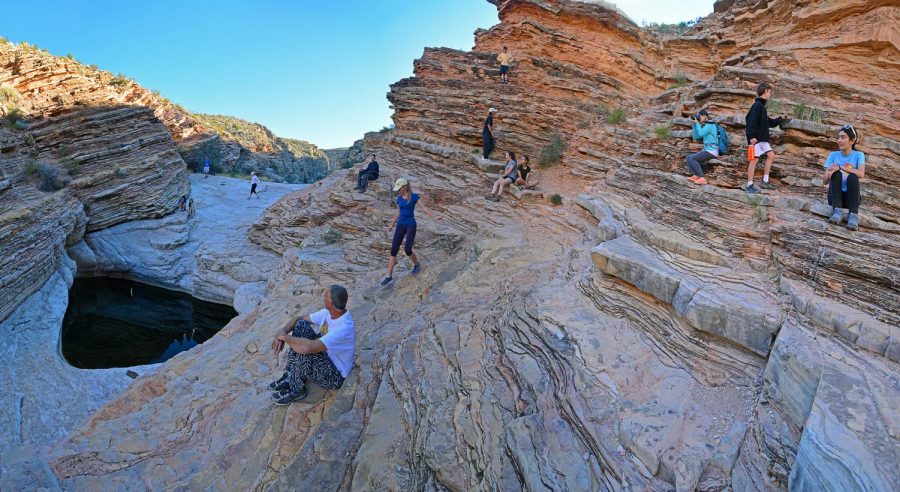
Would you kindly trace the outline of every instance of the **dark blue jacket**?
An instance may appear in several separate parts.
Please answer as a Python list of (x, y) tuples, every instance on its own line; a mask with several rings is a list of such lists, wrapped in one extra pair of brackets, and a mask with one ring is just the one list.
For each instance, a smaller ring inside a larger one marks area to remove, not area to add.
[(374, 160), (367, 165), (363, 172), (369, 175), (371, 180), (377, 179), (379, 174), (379, 164)]
[(768, 117), (766, 105), (767, 101), (763, 98), (757, 97), (746, 116), (746, 126), (745, 131), (748, 145), (751, 139), (756, 138), (757, 142), (769, 142), (770, 138), (769, 129), (777, 126), (781, 124), (782, 118), (777, 118), (773, 119)]

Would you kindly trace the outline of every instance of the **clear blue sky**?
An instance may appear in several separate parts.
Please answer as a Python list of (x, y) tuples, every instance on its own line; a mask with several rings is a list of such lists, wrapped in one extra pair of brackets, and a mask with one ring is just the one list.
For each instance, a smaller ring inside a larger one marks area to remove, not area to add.
[[(438, 46), (469, 50), (474, 44), (473, 30), (498, 23), (496, 8), (485, 0), (226, 0), (80, 1), (2, 0), (4, 21), (0, 27), (0, 34), (15, 42), (28, 41), (61, 56), (71, 52), (79, 61), (116, 73), (122, 72), (192, 111), (236, 116), (266, 125), (278, 135), (308, 140), (324, 148), (348, 146), (365, 132), (390, 124), (391, 111), (385, 96), (391, 83), (412, 74), (413, 60), (420, 57), (425, 46)], [(685, 0), (669, 13), (663, 11), (671, 1), (622, 0), (617, 4), (636, 21), (675, 22), (710, 13), (713, 0)]]

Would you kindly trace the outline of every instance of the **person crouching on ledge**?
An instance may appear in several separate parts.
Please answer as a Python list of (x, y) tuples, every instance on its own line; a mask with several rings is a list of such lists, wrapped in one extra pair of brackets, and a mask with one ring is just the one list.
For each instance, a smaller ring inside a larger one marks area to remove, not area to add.
[(281, 378), (269, 384), (276, 405), (287, 405), (295, 401), (306, 399), (307, 394), (306, 383), (310, 380), (324, 389), (339, 389), (352, 368), (356, 342), (354, 323), (350, 312), (346, 309), (348, 298), (347, 290), (341, 285), (332, 285), (323, 292), (324, 309), (311, 313), (308, 318), (297, 317), (276, 333), (272, 346), (276, 359), (286, 344), (289, 348), (286, 368)]
[(855, 149), (859, 139), (859, 135), (851, 125), (846, 125), (839, 130), (837, 142), (839, 150), (830, 153), (824, 164), (825, 172), (823, 181), (828, 184), (828, 203), (834, 208), (828, 222), (837, 225), (841, 223), (843, 216), (842, 208), (848, 209), (849, 213), (846, 227), (850, 230), (858, 230), (858, 208), (861, 202), (860, 181), (865, 175), (865, 155)]

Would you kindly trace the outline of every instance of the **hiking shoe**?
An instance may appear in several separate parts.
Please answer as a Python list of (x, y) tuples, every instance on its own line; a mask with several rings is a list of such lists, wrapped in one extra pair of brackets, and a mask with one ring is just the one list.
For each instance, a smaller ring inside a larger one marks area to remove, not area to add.
[(841, 209), (837, 208), (834, 208), (831, 216), (828, 220), (828, 222), (835, 225), (839, 225), (841, 222), (843, 217)]
[(762, 181), (760, 186), (761, 188), (769, 190), (773, 190), (777, 187), (769, 182)]
[(304, 386), (302, 389), (296, 392), (292, 392), (289, 390), (273, 393), (273, 398), (275, 401), (275, 405), (280, 406), (284, 406), (294, 402), (302, 400), (307, 397), (308, 393)]
[(415, 275), (419, 273), (421, 269), (419, 263), (416, 263), (412, 269), (411, 272), (412, 275)]
[(708, 184), (708, 182), (705, 178), (701, 177), (693, 181), (694, 183), (698, 185), (704, 185)]
[(760, 193), (759, 189), (757, 188), (752, 184), (746, 185), (748, 184), (741, 185), (741, 189), (747, 192), (747, 193), (754, 194)]
[(687, 177), (687, 179), (693, 182), (694, 182), (701, 177), (694, 175), (690, 175), (692, 176)]
[(850, 213), (847, 220), (846, 229), (854, 231), (859, 229), (858, 221), (858, 214), (854, 213)]
[(269, 389), (275, 392), (278, 392), (289, 388), (289, 384), (286, 376), (282, 376), (282, 377), (275, 381), (274, 381), (268, 385)]
[(394, 278), (390, 277), (385, 277), (380, 283), (381, 286), (386, 286), (392, 282)]

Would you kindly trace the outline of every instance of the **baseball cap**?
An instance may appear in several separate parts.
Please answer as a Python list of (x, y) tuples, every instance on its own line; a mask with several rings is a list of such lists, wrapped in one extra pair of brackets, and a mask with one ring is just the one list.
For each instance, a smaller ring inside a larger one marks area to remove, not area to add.
[(393, 191), (398, 191), (404, 186), (405, 186), (409, 184), (407, 179), (401, 177), (397, 179), (393, 187)]
[(498, 110), (492, 107), (487, 111), (490, 113), (498, 112)]

